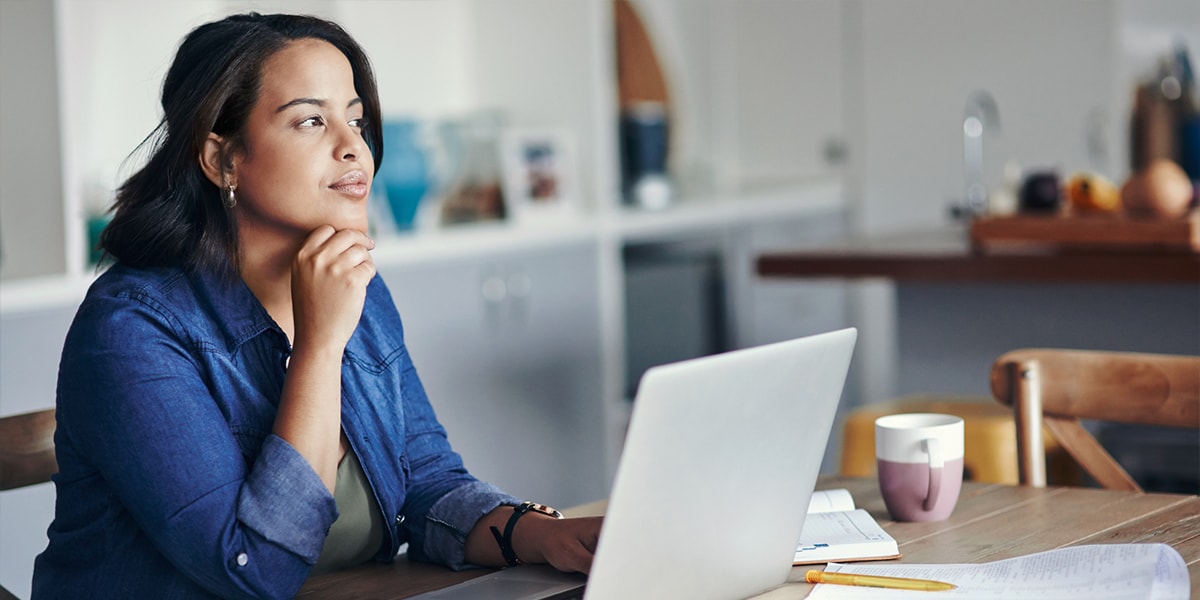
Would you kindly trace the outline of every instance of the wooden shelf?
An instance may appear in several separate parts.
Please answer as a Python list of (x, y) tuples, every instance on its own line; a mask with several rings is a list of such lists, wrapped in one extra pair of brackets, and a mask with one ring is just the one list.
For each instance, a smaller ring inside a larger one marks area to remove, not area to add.
[(1200, 252), (1200, 213), (1187, 218), (1175, 219), (1135, 219), (1113, 216), (1010, 216), (981, 218), (973, 222), (970, 229), (971, 240), (977, 248), (989, 252), (1032, 247), (1053, 250)]

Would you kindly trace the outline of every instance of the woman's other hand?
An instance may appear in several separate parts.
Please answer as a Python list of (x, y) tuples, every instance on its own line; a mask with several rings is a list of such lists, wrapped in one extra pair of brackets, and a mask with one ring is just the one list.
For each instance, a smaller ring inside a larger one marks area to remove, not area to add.
[(359, 323), (364, 304), (367, 286), (377, 272), (369, 251), (374, 248), (374, 242), (364, 232), (347, 229), (338, 231), (327, 225), (316, 229), (307, 237), (293, 261), (291, 283), (294, 323), (294, 343), (310, 343), (318, 346), (333, 345), (343, 349)]
[(527, 562), (544, 562), (563, 572), (589, 573), (597, 545), (603, 517), (583, 517), (579, 518), (558, 519), (546, 518), (522, 519), (514, 530), (514, 547), (518, 556)]
[[(512, 549), (521, 563), (546, 563), (564, 572), (589, 573), (597, 545), (603, 517), (587, 517), (559, 519), (543, 514), (531, 511), (521, 516), (513, 528), (511, 536)], [(465, 559), (472, 564), (490, 566), (502, 566), (506, 564), (495, 538), (490, 530), (493, 526), (499, 531), (504, 531), (508, 520), (513, 514), (513, 506), (503, 505), (491, 511), (478, 521), (466, 537)]]

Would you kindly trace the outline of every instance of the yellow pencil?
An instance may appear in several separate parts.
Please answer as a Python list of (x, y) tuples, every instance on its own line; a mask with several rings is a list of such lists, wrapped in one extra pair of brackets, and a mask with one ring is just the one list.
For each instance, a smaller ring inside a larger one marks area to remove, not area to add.
[(806, 574), (806, 582), (811, 583), (818, 583), (873, 587), (925, 591), (943, 591), (955, 589), (957, 585), (937, 581), (907, 578), (866, 575), (809, 570)]

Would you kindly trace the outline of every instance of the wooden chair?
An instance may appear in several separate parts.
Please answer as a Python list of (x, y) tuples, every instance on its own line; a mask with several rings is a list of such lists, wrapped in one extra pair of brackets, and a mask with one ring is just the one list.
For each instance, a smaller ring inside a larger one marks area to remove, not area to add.
[[(9, 490), (51, 481), (51, 476), (58, 471), (53, 440), (56, 428), (55, 409), (37, 411), (0, 418), (0, 491)], [(16, 600), (16, 596), (0, 585), (0, 600)]]
[(1043, 424), (1089, 475), (1104, 488), (1137, 491), (1142, 489), (1081, 424), (1079, 418), (1125, 423), (1181, 427), (1200, 430), (1200, 357), (1140, 353), (1042, 349), (1019, 349), (1004, 354), (994, 362), (991, 372), (991, 389), (997, 401), (1013, 407), (1017, 428), (1018, 469), (1022, 485), (1045, 487), (1045, 463), (1042, 430)]
[(0, 491), (48, 482), (58, 469), (55, 455), (53, 438), (56, 429), (55, 408), (0, 418)]
[[(840, 475), (847, 477), (873, 477), (877, 476), (875, 446), (875, 420), (882, 416), (904, 413), (938, 413), (958, 416), (964, 420), (964, 479), (984, 482), (1014, 484), (1018, 483), (1015, 432), (1012, 413), (984, 396), (965, 396), (922, 394), (912, 394), (883, 402), (873, 403), (856, 408), (847, 414), (843, 424)], [(1048, 438), (1048, 446), (1052, 443), (1052, 438)]]

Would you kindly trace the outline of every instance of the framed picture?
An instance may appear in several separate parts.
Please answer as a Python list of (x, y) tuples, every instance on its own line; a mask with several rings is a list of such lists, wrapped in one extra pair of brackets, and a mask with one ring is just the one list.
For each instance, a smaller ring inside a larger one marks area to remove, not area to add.
[(577, 193), (577, 173), (573, 152), (573, 142), (568, 132), (563, 130), (516, 130), (505, 131), (501, 146), (502, 161), (504, 168), (504, 188), (507, 207), (516, 219), (536, 218), (548, 215), (564, 215), (577, 210), (579, 201)]

